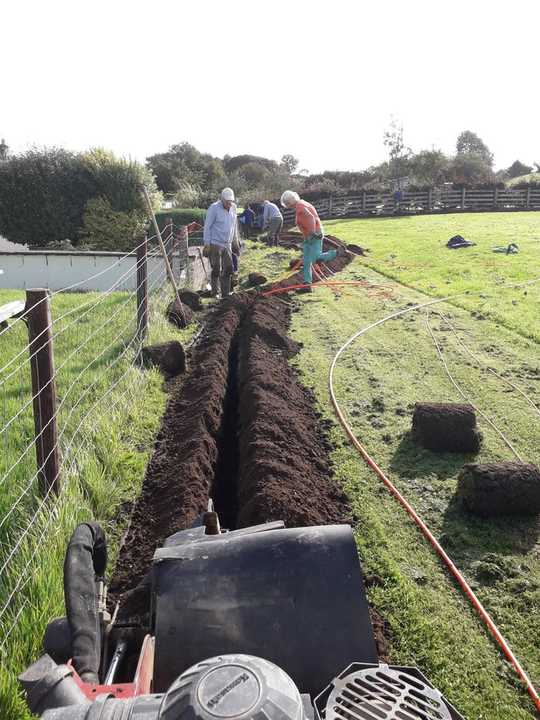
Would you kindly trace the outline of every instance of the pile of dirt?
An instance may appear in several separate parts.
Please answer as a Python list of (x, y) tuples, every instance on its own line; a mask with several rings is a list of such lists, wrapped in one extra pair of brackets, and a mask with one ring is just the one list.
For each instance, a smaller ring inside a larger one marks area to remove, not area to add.
[(166, 310), (166, 316), (169, 321), (182, 329), (186, 327), (193, 322), (194, 318), (193, 310), (187, 305), (182, 302), (179, 304), (177, 298), (169, 303), (169, 304)]
[(190, 290), (184, 289), (179, 291), (179, 296), (182, 303), (187, 306), (192, 310), (196, 312), (203, 310), (203, 305), (199, 294)]
[(267, 283), (267, 278), (262, 274), (258, 272), (253, 272), (248, 274), (247, 283), (248, 287), (253, 287)]
[(483, 437), (477, 427), (474, 409), (470, 405), (462, 404), (432, 403), (416, 403), (414, 410), (412, 424), (412, 437), (426, 449), (443, 452), (452, 452), (471, 453), (478, 452)]
[(313, 394), (303, 387), (287, 361), (300, 347), (286, 336), (291, 312), (289, 307), (273, 298), (260, 297), (256, 299), (243, 325), (239, 348), (239, 437), (240, 471), (238, 482), (239, 513), (238, 526), (243, 527), (267, 521), (283, 519), (288, 527), (351, 522), (351, 513), (346, 497), (333, 479), (328, 457), (330, 448), (317, 416)]
[(141, 353), (143, 365), (147, 367), (152, 365), (157, 367), (166, 378), (171, 378), (186, 371), (186, 358), (184, 349), (181, 343), (177, 341), (170, 341), (165, 343), (143, 347)]
[(517, 462), (502, 462), (503, 463), (468, 464), (464, 466), (459, 476), (456, 494), (466, 510), (483, 517), (507, 515), (532, 515), (540, 513), (540, 470), (535, 465)]
[[(154, 552), (173, 533), (191, 526), (198, 515), (206, 510), (209, 497), (215, 498), (217, 509), (226, 516), (225, 528), (241, 527), (280, 518), (290, 527), (295, 526), (351, 522), (351, 511), (345, 495), (334, 480), (328, 457), (331, 449), (315, 406), (313, 394), (302, 386), (295, 372), (287, 362), (300, 348), (287, 334), (292, 308), (280, 298), (262, 296), (252, 292), (229, 297), (216, 305), (210, 313), (203, 332), (190, 355), (190, 374), (171, 381), (169, 399), (153, 454), (146, 471), (141, 494), (133, 506), (131, 521), (123, 542), (110, 586), (111, 601), (120, 600), (119, 622), (140, 621), (133, 618), (148, 617), (149, 605), (148, 573)], [(351, 260), (345, 254), (328, 263), (336, 272)]]

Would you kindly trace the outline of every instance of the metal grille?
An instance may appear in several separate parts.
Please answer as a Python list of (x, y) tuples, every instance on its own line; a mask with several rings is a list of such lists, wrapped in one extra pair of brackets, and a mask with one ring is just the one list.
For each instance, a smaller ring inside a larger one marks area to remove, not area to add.
[(387, 665), (382, 664), (377, 667), (368, 668), (351, 673), (335, 680), (325, 708), (325, 720), (452, 720), (452, 716), (439, 691), (425, 684), (418, 679), (402, 671), (389, 668)]

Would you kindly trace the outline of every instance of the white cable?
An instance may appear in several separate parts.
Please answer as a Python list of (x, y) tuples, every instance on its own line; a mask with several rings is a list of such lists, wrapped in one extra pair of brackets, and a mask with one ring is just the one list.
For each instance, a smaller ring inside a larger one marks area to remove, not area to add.
[(426, 311), (426, 326), (435, 346), (438, 355), (442, 363), (446, 373), (449, 379), (462, 398), (482, 417), (499, 436), (520, 462), (523, 462), (523, 459), (508, 439), (489, 417), (474, 404), (455, 380), (450, 371), (445, 358), (434, 334), (429, 322), (429, 313)]
[(458, 335), (455, 327), (443, 313), (437, 313), (449, 327), (454, 335), (458, 343), (469, 356), (473, 358), (477, 364), (484, 367), (496, 377), (523, 396), (526, 401), (540, 414), (540, 407), (537, 406), (530, 396), (525, 393), (521, 388), (489, 366), (486, 362), (477, 357)]

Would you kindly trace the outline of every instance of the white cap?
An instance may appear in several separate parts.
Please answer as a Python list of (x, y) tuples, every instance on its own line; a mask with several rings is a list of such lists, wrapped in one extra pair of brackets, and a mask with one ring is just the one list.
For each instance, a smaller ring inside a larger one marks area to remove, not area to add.
[(221, 195), (221, 199), (224, 201), (230, 201), (234, 202), (235, 198), (234, 192), (232, 189), (227, 187), (222, 190)]
[(281, 205), (286, 208), (294, 206), (300, 199), (300, 198), (297, 192), (289, 190), (286, 190), (281, 197)]

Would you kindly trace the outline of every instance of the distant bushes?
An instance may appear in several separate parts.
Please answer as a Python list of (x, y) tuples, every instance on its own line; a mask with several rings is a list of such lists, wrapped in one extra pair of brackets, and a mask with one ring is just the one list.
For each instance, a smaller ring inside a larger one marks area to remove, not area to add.
[(41, 149), (33, 149), (23, 154), (12, 156), (0, 164), (0, 234), (12, 241), (41, 247), (69, 239), (72, 244), (114, 250), (133, 246), (136, 237), (141, 234), (147, 215), (138, 187), (144, 182), (158, 207), (160, 198), (151, 171), (136, 162), (116, 157), (112, 153), (99, 149), (77, 154), (60, 148)]
[[(196, 208), (177, 208), (161, 211), (156, 213), (156, 219), (161, 232), (163, 230), (171, 217), (174, 224), (179, 227), (195, 221), (203, 226), (206, 213), (206, 209)], [(153, 234), (152, 228), (149, 233)]]

